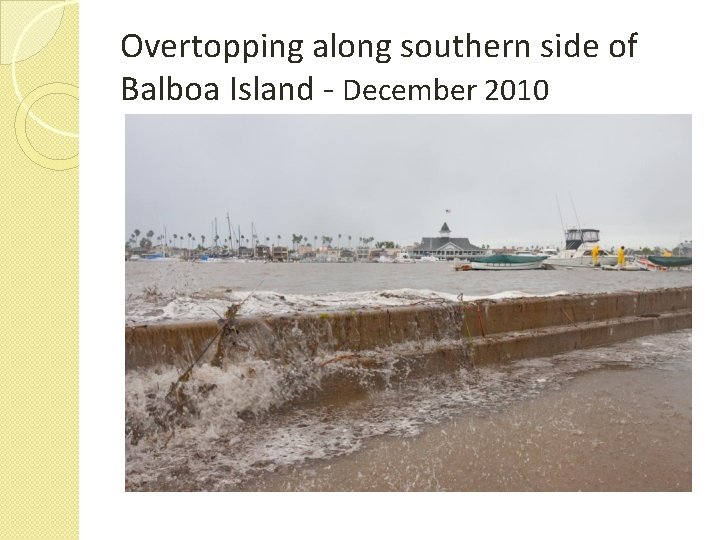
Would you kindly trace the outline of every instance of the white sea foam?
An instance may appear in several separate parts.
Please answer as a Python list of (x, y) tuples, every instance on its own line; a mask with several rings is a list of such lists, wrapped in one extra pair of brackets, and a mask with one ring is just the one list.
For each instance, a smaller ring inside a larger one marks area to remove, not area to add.
[(283, 294), (273, 291), (236, 291), (218, 288), (190, 294), (160, 293), (149, 291), (140, 295), (130, 295), (126, 302), (126, 324), (141, 324), (161, 322), (204, 320), (221, 317), (231, 304), (242, 303), (241, 315), (264, 315), (370, 309), (419, 305), (427, 305), (478, 300), (565, 295), (568, 291), (558, 291), (546, 294), (535, 294), (514, 290), (484, 296), (474, 295), (457, 295), (429, 290), (404, 288), (400, 289), (353, 292), (339, 292), (324, 294)]

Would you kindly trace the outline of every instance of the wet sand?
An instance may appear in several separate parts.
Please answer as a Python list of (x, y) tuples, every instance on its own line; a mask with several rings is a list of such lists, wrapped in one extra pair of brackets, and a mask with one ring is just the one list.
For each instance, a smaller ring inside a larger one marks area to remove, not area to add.
[(582, 374), (559, 389), (516, 404), (501, 412), (485, 416), (469, 413), (430, 427), (415, 438), (383, 436), (373, 439), (356, 453), (268, 473), (240, 486), (225, 488), (252, 491), (692, 491), (691, 436), (691, 370), (646, 369), (603, 369)]

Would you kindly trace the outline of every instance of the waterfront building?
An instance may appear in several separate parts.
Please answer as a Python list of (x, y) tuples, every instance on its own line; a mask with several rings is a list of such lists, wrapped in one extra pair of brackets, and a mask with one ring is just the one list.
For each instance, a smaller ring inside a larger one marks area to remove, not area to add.
[(287, 262), (289, 253), (287, 247), (283, 246), (273, 246), (272, 251), (272, 260), (280, 262)]
[(410, 257), (418, 259), (424, 256), (433, 256), (450, 260), (455, 259), (483, 256), (483, 249), (470, 243), (469, 239), (465, 237), (450, 237), (451, 231), (446, 222), (444, 222), (437, 237), (423, 237), (419, 245), (415, 246), (410, 253)]
[(356, 250), (356, 256), (357, 260), (363, 262), (367, 262), (369, 258), (370, 248), (367, 246), (358, 246)]

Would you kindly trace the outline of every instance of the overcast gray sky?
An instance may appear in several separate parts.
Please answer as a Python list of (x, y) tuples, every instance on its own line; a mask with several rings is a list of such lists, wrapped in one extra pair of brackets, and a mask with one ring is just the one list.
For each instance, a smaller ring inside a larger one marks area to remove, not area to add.
[(371, 236), (407, 245), (436, 234), (445, 220), (455, 236), (469, 237), (473, 243), (495, 246), (559, 245), (562, 237), (557, 198), (564, 223), (600, 229), (602, 246), (672, 246), (691, 237), (691, 119), (690, 115), (512, 115), (128, 115), (126, 121), (126, 240), (134, 229), (179, 235), (212, 238), (211, 222), (217, 217), (220, 237), (227, 236), (227, 212), (235, 229), (248, 236), (253, 221), (259, 235), (289, 245), (292, 233), (314, 236), (351, 237)]

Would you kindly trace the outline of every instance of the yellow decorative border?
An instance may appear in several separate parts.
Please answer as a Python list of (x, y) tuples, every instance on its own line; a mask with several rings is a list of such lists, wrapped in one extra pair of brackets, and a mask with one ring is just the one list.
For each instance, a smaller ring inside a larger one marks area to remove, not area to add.
[(79, 537), (78, 507), (79, 501), (78, 402), (79, 366), (78, 323), (79, 297), (78, 268), (79, 210), (78, 68), (79, 8), (76, 1), (0, 0), (0, 228), (4, 239), (0, 262), (0, 349), (3, 358), (0, 385), (0, 538), (57, 539)]

